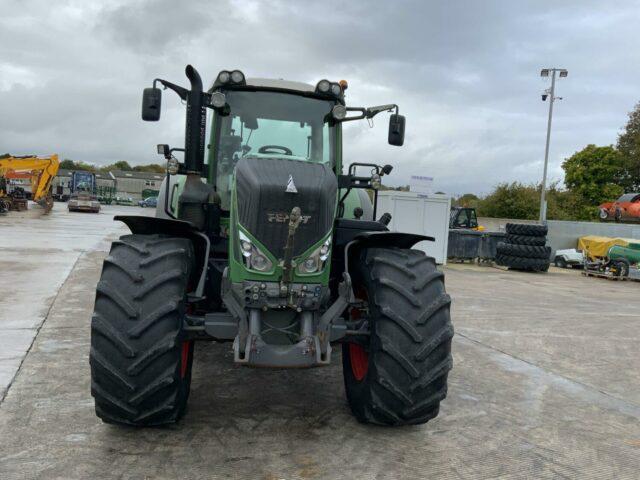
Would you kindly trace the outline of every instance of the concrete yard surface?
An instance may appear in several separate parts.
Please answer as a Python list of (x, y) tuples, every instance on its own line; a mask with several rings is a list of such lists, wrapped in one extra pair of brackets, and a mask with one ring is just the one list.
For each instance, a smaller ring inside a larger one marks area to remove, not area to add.
[(442, 404), (439, 417), (424, 426), (385, 428), (361, 425), (352, 418), (345, 400), (339, 352), (330, 367), (307, 370), (261, 370), (234, 366), (230, 344), (199, 343), (196, 347), (191, 397), (186, 417), (174, 427), (137, 429), (105, 425), (94, 415), (89, 376), (89, 326), (95, 288), (110, 239), (125, 231), (106, 215), (94, 218), (88, 233), (96, 237), (77, 250), (46, 246), (59, 233), (57, 221), (50, 220), (27, 227), (2, 224), (3, 232), (29, 229), (30, 240), (21, 253), (19, 241), (11, 245), (11, 258), (0, 257), (13, 272), (51, 262), (56, 286), (39, 295), (37, 305), (25, 296), (26, 280), (12, 282), (2, 269), (3, 301), (0, 322), (38, 332), (32, 347), (4, 353), (23, 362), (0, 407), (0, 479), (176, 479), (376, 479), (595, 478), (636, 479), (640, 477), (640, 283), (606, 281), (552, 268), (548, 274), (531, 274), (467, 265), (445, 267), (447, 289), (453, 298), (454, 366), (449, 378), (449, 395)]
[(119, 235), (127, 233), (127, 229), (122, 223), (113, 221), (113, 216), (120, 214), (150, 214), (148, 210), (128, 207), (104, 206), (100, 213), (68, 212), (65, 203), (55, 203), (53, 212), (45, 216), (41, 207), (31, 204), (29, 210), (21, 212), (12, 212), (0, 217), (0, 335), (3, 340), (0, 344), (0, 400), (4, 396), (6, 389), (11, 382), (32, 342), (61, 286), (83, 252), (107, 250), (111, 241)]

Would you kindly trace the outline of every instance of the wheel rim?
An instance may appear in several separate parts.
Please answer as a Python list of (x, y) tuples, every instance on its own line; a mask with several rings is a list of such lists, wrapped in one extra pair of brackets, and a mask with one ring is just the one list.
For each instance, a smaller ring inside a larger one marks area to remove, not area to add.
[(349, 346), (349, 355), (352, 373), (354, 377), (357, 381), (362, 381), (365, 377), (368, 371), (368, 354), (362, 346), (354, 343), (350, 343)]
[(185, 341), (182, 343), (181, 358), (181, 366), (180, 373), (182, 379), (186, 376), (188, 366), (189, 354), (191, 346), (191, 341)]

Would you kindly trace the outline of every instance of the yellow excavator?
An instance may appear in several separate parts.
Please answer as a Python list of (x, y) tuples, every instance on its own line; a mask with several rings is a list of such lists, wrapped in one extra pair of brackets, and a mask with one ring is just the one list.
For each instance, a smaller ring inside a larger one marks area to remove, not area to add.
[(23, 189), (17, 188), (12, 192), (8, 192), (7, 183), (7, 176), (10, 172), (21, 173), (29, 172), (31, 180), (31, 199), (43, 207), (46, 213), (50, 212), (53, 207), (53, 200), (51, 188), (51, 184), (59, 169), (59, 162), (57, 154), (46, 157), (29, 156), (17, 157), (10, 156), (0, 159), (0, 211), (22, 209), (26, 208), (26, 200)]

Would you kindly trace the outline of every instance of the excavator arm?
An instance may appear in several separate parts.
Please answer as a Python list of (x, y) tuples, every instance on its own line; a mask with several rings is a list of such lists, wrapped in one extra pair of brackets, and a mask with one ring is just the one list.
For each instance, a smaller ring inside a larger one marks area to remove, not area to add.
[[(59, 163), (58, 156), (54, 154), (48, 157), (38, 157), (34, 156), (22, 157), (8, 157), (0, 159), (0, 177), (5, 177), (8, 172), (31, 172), (31, 178), (32, 200), (37, 202), (44, 207), (46, 212), (50, 211), (53, 205), (53, 201), (51, 197), (51, 184), (59, 169)], [(1, 195), (7, 192), (0, 192)]]

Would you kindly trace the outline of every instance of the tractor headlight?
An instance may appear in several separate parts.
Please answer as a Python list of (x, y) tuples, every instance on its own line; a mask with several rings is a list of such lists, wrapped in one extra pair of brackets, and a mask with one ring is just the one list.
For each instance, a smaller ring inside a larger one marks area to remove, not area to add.
[(218, 81), (223, 84), (228, 83), (231, 78), (231, 74), (227, 71), (221, 71), (218, 76)]
[(272, 270), (273, 264), (265, 254), (260, 251), (242, 231), (239, 231), (239, 240), (241, 252), (244, 258), (246, 268), (260, 272), (264, 272)]
[(224, 93), (220, 92), (214, 92), (211, 96), (211, 105), (216, 108), (223, 108), (226, 104), (226, 97)]
[(320, 260), (324, 262), (325, 261), (327, 260), (330, 249), (330, 240), (327, 240), (327, 242), (321, 246), (319, 250), (319, 254)]
[(170, 175), (174, 175), (178, 173), (179, 169), (179, 164), (178, 160), (173, 157), (171, 157), (167, 162), (167, 170)]
[(331, 238), (328, 238), (321, 246), (314, 251), (305, 259), (298, 264), (298, 273), (303, 274), (311, 274), (319, 272), (323, 270), (326, 262), (329, 257), (331, 245)]
[(320, 81), (319, 81), (316, 87), (316, 90), (321, 93), (326, 93), (330, 92), (331, 84), (328, 80), (324, 79)]
[(381, 178), (379, 174), (373, 174), (371, 178), (371, 184), (372, 188), (377, 190), (378, 189), (381, 187)]
[(344, 105), (338, 104), (339, 105), (335, 105), (332, 109), (332, 115), (335, 120), (339, 121), (343, 120), (346, 116), (347, 112), (346, 108)]
[(339, 97), (342, 95), (343, 91), (341, 84), (336, 82), (331, 82), (325, 79), (318, 81), (315, 91), (322, 94), (329, 94), (335, 97)]
[(262, 272), (266, 271), (270, 269), (271, 262), (264, 256), (257, 252), (252, 254), (250, 258), (250, 264), (252, 269)]
[(243, 256), (250, 256), (251, 254), (252, 248), (252, 244), (249, 242), (245, 241), (241, 241), (241, 245)]
[(234, 70), (231, 74), (231, 81), (238, 84), (243, 83), (245, 79), (244, 75), (241, 71), (237, 70)]
[(313, 273), (317, 271), (318, 269), (318, 262), (317, 257), (313, 256), (306, 259), (301, 265), (301, 270), (305, 272), (306, 273)]

